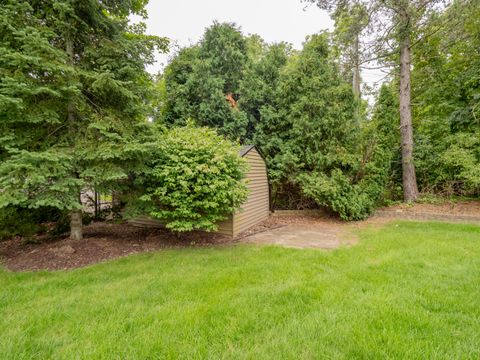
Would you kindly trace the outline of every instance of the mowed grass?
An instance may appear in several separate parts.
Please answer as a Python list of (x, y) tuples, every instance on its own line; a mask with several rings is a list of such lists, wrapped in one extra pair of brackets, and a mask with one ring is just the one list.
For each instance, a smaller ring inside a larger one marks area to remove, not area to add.
[(472, 225), (401, 222), (379, 229), (362, 230), (358, 246), (330, 251), (288, 249), (277, 247), (237, 246), (220, 248), (171, 250), (134, 256), (69, 272), (16, 273), (0, 272), (0, 359), (178, 359), (311, 359), (315, 358), (380, 359), (480, 359), (480, 227)]

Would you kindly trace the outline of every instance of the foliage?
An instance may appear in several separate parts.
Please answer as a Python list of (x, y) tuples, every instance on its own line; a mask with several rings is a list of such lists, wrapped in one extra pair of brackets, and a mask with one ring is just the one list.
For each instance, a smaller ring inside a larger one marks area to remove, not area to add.
[(413, 93), (415, 98), (414, 119), (417, 130), (417, 141), (416, 160), (418, 164), (419, 182), (423, 192), (434, 192), (448, 194), (471, 195), (480, 194), (480, 57), (477, 52), (480, 47), (480, 4), (476, 2), (456, 2), (443, 13), (436, 14), (430, 18), (419, 36), (425, 33), (431, 34), (426, 40), (418, 43), (413, 61), (414, 65), (412, 76), (414, 80)]
[(247, 166), (246, 162), (238, 155), (238, 148), (228, 141), (217, 135), (216, 131), (208, 128), (197, 128), (192, 126), (172, 128), (159, 133), (159, 139), (153, 146), (150, 161), (142, 172), (137, 174), (136, 183), (138, 200), (133, 205), (137, 213), (147, 214), (163, 222), (168, 228), (178, 232), (200, 229), (210, 231), (216, 230), (218, 222), (225, 219), (240, 207), (247, 197), (247, 189), (244, 183), (244, 177)]
[(382, 85), (379, 91), (373, 111), (372, 118), (364, 123), (362, 131), (362, 139), (361, 143), (363, 147), (362, 151), (363, 157), (362, 163), (364, 167), (365, 181), (369, 182), (368, 187), (372, 186), (377, 188), (374, 198), (377, 204), (392, 200), (402, 199), (402, 176), (400, 140), (399, 128), (398, 95), (395, 88), (399, 85), (394, 82)]
[[(34, 217), (29, 209), (19, 209), (11, 206), (0, 209), (0, 240), (6, 239), (15, 236), (20, 236), (28, 238), (38, 233), (41, 229), (40, 221)], [(38, 210), (42, 211), (43, 209)]]
[(189, 48), (182, 49), (165, 71), (164, 75), (166, 91), (165, 107), (162, 111), (163, 115), (162, 119), (165, 123), (173, 125), (184, 125), (190, 119), (194, 119), (198, 125), (217, 128), (220, 134), (228, 136), (232, 140), (242, 139), (246, 136), (247, 116), (237, 108), (236, 104), (239, 96), (238, 91), (239, 85), (247, 60), (247, 46), (246, 41), (238, 28), (233, 24), (215, 22), (205, 33), (199, 44)]
[(142, 155), (142, 148), (136, 138), (148, 114), (148, 101), (152, 84), (144, 66), (152, 62), (155, 49), (166, 49), (166, 40), (144, 35), (144, 25), (129, 26), (128, 21), (129, 14), (143, 14), (146, 1), (140, 0), (127, 2), (116, 0), (65, 1), (61, 0), (35, 1), (18, 1), (6, 0), (0, 9), (0, 156), (0, 208), (10, 205), (33, 208), (52, 206), (62, 210), (81, 210), (79, 195), (81, 189), (94, 187), (100, 190), (112, 189), (127, 177), (126, 167), (132, 167)]
[(318, 206), (326, 206), (347, 220), (364, 218), (372, 211), (374, 202), (357, 177), (359, 171), (360, 157), (359, 139), (360, 127), (355, 115), (357, 104), (351, 86), (341, 78), (338, 69), (331, 55), (327, 34), (313, 35), (304, 45), (302, 52), (290, 62), (282, 75), (277, 94), (277, 107), (274, 111), (263, 113), (272, 116), (263, 118), (266, 123), (258, 126), (262, 130), (268, 129), (269, 133), (256, 137), (257, 141), (265, 140), (265, 144), (260, 144), (261, 149), (268, 154), (269, 167), (273, 186), (290, 183), (298, 186), (305, 197), (313, 199)]
[(58, 235), (68, 231), (68, 214), (55, 207), (42, 207), (35, 209), (24, 208), (20, 207), (9, 206), (0, 209), (0, 240), (9, 238), (15, 236), (20, 236), (28, 240), (35, 235), (42, 233), (47, 233), (51, 235)]
[(286, 65), (293, 51), (289, 44), (283, 43), (268, 45), (261, 43), (257, 46), (257, 52), (249, 60), (239, 87), (239, 99), (238, 104), (241, 111), (245, 112), (248, 119), (248, 125), (246, 131), (246, 139), (257, 143), (266, 142), (262, 137), (264, 136), (264, 127), (268, 126), (267, 122), (263, 120), (263, 116), (275, 107), (278, 94), (278, 88), (282, 70)]
[[(326, 34), (315, 35), (307, 39), (301, 52), (293, 51), (290, 45), (284, 43), (267, 45), (257, 36), (244, 37), (245, 47), (234, 41), (237, 55), (245, 48), (247, 58), (243, 67), (237, 67), (237, 78), (230, 74), (211, 74), (213, 70), (207, 70), (208, 58), (214, 59), (219, 67), (223, 46), (205, 46), (206, 41), (223, 44), (226, 34), (231, 38), (237, 39), (239, 31), (230, 24), (214, 24), (206, 33), (202, 41), (191, 47), (182, 49), (167, 68), (159, 84), (165, 84), (165, 105), (160, 112), (167, 124), (177, 125), (185, 122), (190, 117), (194, 118), (198, 123), (219, 129), (222, 134), (252, 142), (259, 147), (267, 161), (274, 203), (276, 207), (296, 208), (326, 206), (338, 213), (345, 219), (360, 219), (368, 215), (384, 195), (386, 183), (392, 180), (390, 169), (397, 146), (390, 152), (392, 138), (387, 134), (391, 129), (395, 134), (395, 125), (386, 122), (396, 120), (388, 112), (398, 113), (398, 109), (386, 106), (383, 114), (366, 126), (361, 111), (361, 100), (353, 96), (352, 87), (339, 71), (337, 54), (332, 51), (330, 36)], [(227, 91), (232, 91), (235, 108), (230, 105), (224, 98)], [(229, 89), (210, 87), (209, 82), (216, 82), (220, 85), (232, 84)], [(244, 120), (240, 124), (230, 116), (233, 110)], [(210, 109), (202, 115), (197, 109)], [(219, 102), (214, 109), (212, 99)], [(202, 54), (209, 54), (201, 62)], [(207, 113), (209, 121), (203, 119)], [(234, 127), (240, 131), (231, 131)], [(216, 116), (222, 119), (213, 120)], [(227, 54), (236, 53), (231, 50)]]
[[(396, 68), (399, 48), (412, 50), (413, 123), (415, 130), (415, 164), (420, 191), (454, 195), (479, 195), (480, 191), (480, 7), (478, 1), (456, 1), (446, 8), (436, 0), (419, 1), (305, 0), (331, 12), (335, 22), (335, 33), (312, 35), (299, 52), (286, 43), (268, 44), (258, 35), (244, 36), (236, 24), (214, 22), (197, 44), (180, 50), (154, 84), (144, 67), (154, 61), (154, 51), (167, 49), (166, 39), (145, 35), (145, 24), (132, 25), (129, 21), (131, 14), (145, 16), (145, 0), (124, 1), (74, 0), (20, 1), (6, 0), (0, 10), (0, 208), (32, 209), (54, 207), (64, 213), (81, 211), (79, 192), (91, 188), (105, 193), (125, 189), (133, 173), (143, 174), (135, 180), (151, 187), (148, 195), (165, 186), (161, 199), (143, 199), (149, 213), (164, 220), (177, 230), (200, 228), (212, 230), (217, 219), (236, 208), (236, 201), (226, 207), (225, 196), (218, 208), (206, 202), (204, 209), (193, 200), (193, 206), (187, 211), (185, 198), (180, 211), (175, 210), (181, 196), (166, 185), (167, 174), (159, 170), (179, 155), (166, 157), (172, 150), (193, 157), (192, 161), (204, 161), (181, 147), (190, 135), (196, 147), (202, 150), (201, 137), (206, 136), (206, 148), (216, 142), (207, 130), (175, 129), (192, 121), (201, 126), (212, 128), (230, 140), (256, 144), (267, 160), (275, 206), (291, 208), (327, 206), (345, 219), (363, 219), (381, 202), (398, 199), (402, 188), (401, 145), (408, 154), (412, 142), (406, 131), (401, 142), (398, 126), (400, 122), (398, 84), (407, 74), (394, 74), (380, 90), (370, 115), (364, 114), (358, 88), (360, 62), (376, 57), (380, 64)], [(171, 129), (155, 133), (146, 121), (149, 117)], [(402, 129), (409, 129), (409, 113), (404, 111)], [(237, 163), (229, 176), (236, 180), (241, 168)], [(403, 91), (404, 110), (409, 107), (407, 91)], [(179, 176), (182, 164), (177, 164), (176, 172), (169, 175)], [(409, 168), (414, 173), (413, 162), (403, 161)]]

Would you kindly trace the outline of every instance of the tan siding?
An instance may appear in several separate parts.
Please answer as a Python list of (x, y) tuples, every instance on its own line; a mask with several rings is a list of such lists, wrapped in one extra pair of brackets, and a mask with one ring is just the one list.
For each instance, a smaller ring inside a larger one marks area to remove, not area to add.
[(268, 184), (266, 183), (262, 184), (258, 184), (254, 186), (249, 186), (249, 196), (253, 195), (251, 194), (257, 195), (261, 194), (265, 194), (265, 188), (267, 187), (268, 190)]
[(165, 226), (159, 221), (151, 218), (147, 216), (139, 216), (139, 217), (132, 219), (131, 219), (127, 221), (130, 225), (138, 227), (157, 228), (162, 228)]
[(268, 197), (264, 197), (264, 198), (255, 199), (251, 202), (242, 206), (242, 209), (237, 213), (240, 215), (244, 215), (250, 211), (254, 211), (263, 206), (268, 207)]
[(242, 206), (242, 210), (238, 212), (234, 215), (234, 234), (235, 236), (269, 217), (269, 191), (266, 165), (256, 149), (252, 149), (245, 157), (250, 165), (250, 170), (247, 175), (248, 182), (247, 186), (249, 190), (249, 195), (247, 200)]
[(261, 169), (265, 170), (266, 168), (265, 164), (263, 163), (258, 162), (254, 161), (249, 161), (249, 162), (251, 165), (251, 169), (254, 169), (254, 167), (256, 171), (263, 170)]
[(247, 184), (249, 184), (253, 182), (267, 182), (267, 181), (266, 177), (265, 179), (266, 169), (260, 170), (262, 171), (249, 172), (248, 177), (249, 175), (248, 179)]
[(255, 211), (260, 208), (264, 207), (268, 207), (268, 198), (264, 198), (264, 199), (257, 200), (254, 202), (248, 204), (243, 207), (243, 211), (242, 211), (237, 214), (246, 216), (246, 212), (247, 213), (251, 211)]
[(237, 235), (247, 230), (257, 224), (269, 218), (269, 209), (267, 208), (262, 210), (264, 211), (259, 211), (260, 216), (253, 216), (258, 214), (251, 214), (251, 217), (243, 218), (239, 224), (239, 225), (235, 227), (236, 236)]
[(218, 229), (218, 233), (228, 236), (234, 236), (233, 232), (233, 228), (234, 220), (232, 215), (230, 218), (226, 220), (221, 222), (218, 224), (219, 228)]

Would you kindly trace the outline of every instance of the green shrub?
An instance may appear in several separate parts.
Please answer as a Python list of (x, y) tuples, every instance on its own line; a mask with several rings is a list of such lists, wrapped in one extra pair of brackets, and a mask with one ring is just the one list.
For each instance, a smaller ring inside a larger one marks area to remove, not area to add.
[(52, 222), (57, 224), (49, 230), (55, 232), (62, 227), (57, 225), (62, 223), (62, 219), (65, 217), (62, 212), (55, 208), (49, 207), (43, 207), (36, 209), (32, 209), (20, 207), (9, 206), (4, 208), (0, 208), (0, 240), (6, 239), (15, 236), (20, 236), (25, 238), (29, 238), (39, 233), (47, 231), (47, 227), (43, 226), (46, 222)]
[(336, 213), (344, 220), (362, 220), (369, 216), (373, 211), (375, 207), (375, 197), (371, 195), (372, 189), (366, 189), (359, 184), (352, 185), (351, 180), (347, 177), (339, 170), (334, 170), (329, 177), (321, 173), (304, 174), (299, 178), (304, 194), (308, 197), (313, 198), (318, 205), (325, 206)]
[(166, 227), (178, 232), (198, 229), (212, 231), (217, 229), (217, 222), (225, 219), (232, 213), (247, 199), (247, 189), (243, 180), (247, 169), (247, 164), (238, 154), (238, 148), (228, 141), (221, 137), (212, 129), (188, 126), (166, 130), (159, 134), (159, 139), (152, 150), (152, 158), (145, 169), (138, 175), (135, 181), (137, 199), (132, 202), (134, 213), (144, 213), (165, 223)]

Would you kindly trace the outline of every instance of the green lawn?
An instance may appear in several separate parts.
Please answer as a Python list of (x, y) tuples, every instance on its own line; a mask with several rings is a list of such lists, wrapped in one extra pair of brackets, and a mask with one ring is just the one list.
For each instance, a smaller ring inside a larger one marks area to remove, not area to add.
[(135, 256), (69, 272), (17, 273), (0, 272), (0, 359), (140, 359), (169, 358), (280, 359), (284, 358), (413, 359), (480, 359), (480, 226), (402, 222), (383, 228), (362, 231), (359, 245), (330, 252), (287, 249), (276, 247), (237, 246), (212, 249), (173, 250)]

